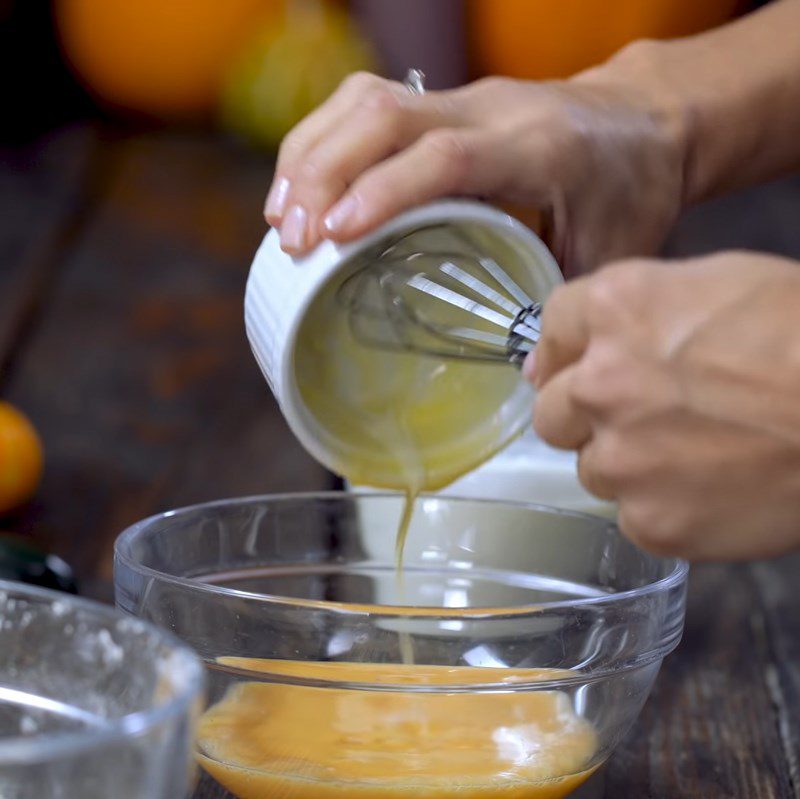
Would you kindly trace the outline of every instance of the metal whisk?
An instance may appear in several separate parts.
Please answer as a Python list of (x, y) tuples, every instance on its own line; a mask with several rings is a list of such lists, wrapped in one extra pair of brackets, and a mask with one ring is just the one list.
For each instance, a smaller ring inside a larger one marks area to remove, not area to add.
[[(406, 233), (377, 254), (373, 261), (347, 279), (339, 289), (338, 299), (347, 313), (352, 333), (363, 344), (384, 349), (407, 351), (450, 358), (520, 364), (539, 339), (542, 305), (530, 297), (495, 260), (478, 255), (475, 246), (459, 246), (457, 250), (418, 249), (412, 242), (420, 240), (420, 235), (443, 229), (445, 225), (432, 225)], [(465, 240), (465, 234), (448, 229), (447, 234)]]

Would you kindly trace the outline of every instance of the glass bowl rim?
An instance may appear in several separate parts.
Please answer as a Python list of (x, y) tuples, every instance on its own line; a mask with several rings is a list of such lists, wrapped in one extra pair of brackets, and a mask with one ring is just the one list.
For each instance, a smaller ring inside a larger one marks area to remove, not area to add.
[[(550, 610), (610, 605), (666, 592), (686, 582), (690, 564), (679, 558), (664, 558), (639, 549), (646, 557), (671, 563), (671, 568), (666, 575), (641, 587), (599, 596), (504, 607), (444, 608), (436, 606), (380, 605), (362, 605), (337, 601), (304, 599), (229, 588), (190, 577), (181, 577), (138, 563), (130, 554), (131, 543), (142, 533), (156, 523), (201, 511), (259, 503), (285, 503), (305, 500), (366, 501), (390, 498), (396, 501), (403, 496), (395, 492), (361, 492), (333, 491), (288, 492), (228, 498), (189, 505), (146, 517), (125, 529), (117, 538), (114, 548), (115, 575), (119, 564), (142, 575), (194, 591), (279, 606), (320, 610), (339, 615), (368, 617), (387, 620), (396, 619), (482, 620), (532, 616)], [(455, 504), (499, 505), (544, 512), (548, 514), (605, 523), (622, 535), (614, 522), (589, 514), (525, 501), (479, 499), (422, 493), (416, 499), (433, 499)]]
[(91, 617), (107, 620), (133, 620), (168, 645), (172, 651), (183, 656), (188, 670), (173, 696), (169, 699), (149, 708), (138, 710), (110, 720), (99, 729), (48, 733), (32, 736), (12, 736), (0, 737), (0, 766), (25, 766), (79, 755), (94, 749), (103, 749), (144, 734), (169, 719), (190, 713), (192, 703), (202, 695), (206, 682), (206, 673), (202, 658), (185, 643), (171, 633), (158, 627), (144, 619), (133, 617), (112, 606), (85, 598), (19, 582), (0, 579), (0, 592), (26, 600), (67, 603), (72, 608), (85, 611)]

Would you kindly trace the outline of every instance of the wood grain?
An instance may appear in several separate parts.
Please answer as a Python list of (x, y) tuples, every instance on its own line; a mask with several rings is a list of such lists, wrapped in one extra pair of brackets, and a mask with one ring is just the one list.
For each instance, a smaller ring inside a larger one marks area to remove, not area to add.
[(652, 695), (632, 733), (608, 763), (606, 796), (611, 799), (681, 799), (700, 796), (704, 799), (728, 799), (732, 797), (774, 799), (795, 799), (796, 795), (786, 759), (771, 695), (769, 676), (773, 661), (759, 589), (749, 566), (695, 566), (691, 579), (686, 629), (682, 645), (666, 661)]
[(793, 790), (793, 799), (800, 799), (800, 610), (798, 606), (798, 593), (800, 589), (800, 553), (775, 561), (752, 565), (752, 572), (759, 595), (763, 617), (763, 628), (761, 632), (765, 640), (769, 661), (766, 676), (776, 723)]
[(203, 136), (161, 134), (101, 143), (104, 174), (102, 195), (61, 259), (58, 281), (49, 290), (45, 314), (26, 342), (24, 355), (4, 385), (7, 397), (31, 414), (44, 439), (47, 457), (45, 480), (34, 505), (17, 522), (18, 529), (31, 533), (73, 565), (86, 590), (109, 598), (113, 539), (125, 526), (144, 516), (180, 505), (235, 495), (329, 487), (331, 478), (304, 452), (288, 430), (251, 355), (244, 335), (242, 297), (249, 264), (265, 227), (259, 213), (272, 165), (242, 150)]
[(81, 224), (81, 218), (91, 202), (97, 137), (93, 129), (83, 126), (57, 132), (25, 147), (3, 147), (0, 151), (0, 390), (10, 368), (12, 357), (20, 357), (26, 333), (33, 326), (53, 283), (58, 280), (63, 251), (68, 248), (72, 237)]
[(235, 797), (227, 791), (206, 773), (202, 773), (198, 786), (193, 795), (193, 799), (235, 799)]

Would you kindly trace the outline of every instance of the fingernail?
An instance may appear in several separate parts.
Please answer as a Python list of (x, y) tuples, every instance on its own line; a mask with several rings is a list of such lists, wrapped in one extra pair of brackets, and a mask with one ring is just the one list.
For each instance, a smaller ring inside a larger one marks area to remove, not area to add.
[(303, 251), (306, 245), (308, 222), (308, 214), (302, 206), (296, 205), (290, 208), (283, 219), (281, 227), (281, 247), (285, 250), (300, 252)]
[(328, 233), (335, 234), (346, 228), (356, 213), (358, 206), (358, 200), (353, 194), (344, 198), (338, 203), (333, 208), (324, 219), (323, 224), (324, 228)]
[(537, 380), (537, 364), (536, 351), (534, 350), (529, 352), (524, 361), (523, 366), (523, 376), (530, 382), (535, 385)]
[(289, 180), (284, 177), (280, 177), (273, 182), (265, 203), (264, 214), (267, 219), (281, 217), (284, 213), (290, 187)]

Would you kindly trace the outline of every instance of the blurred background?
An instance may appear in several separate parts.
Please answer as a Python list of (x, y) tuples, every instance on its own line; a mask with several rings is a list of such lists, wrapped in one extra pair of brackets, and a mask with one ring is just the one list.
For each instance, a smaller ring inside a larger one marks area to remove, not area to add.
[[(113, 539), (128, 523), (170, 507), (228, 496), (330, 487), (336, 481), (306, 456), (289, 433), (246, 346), (241, 308), (247, 269), (265, 228), (261, 213), (278, 141), (291, 126), (327, 97), (346, 74), (361, 68), (400, 78), (411, 65), (425, 70), (430, 88), (451, 87), (488, 73), (540, 79), (562, 77), (601, 61), (634, 38), (684, 36), (722, 23), (755, 5), (736, 0), (244, 0), (0, 0), (0, 55), (4, 87), (0, 145), (0, 537), (0, 576), (19, 576), (108, 599)], [(800, 256), (800, 185), (789, 179), (708, 205), (687, 214), (666, 249), (672, 255), (704, 252), (726, 246), (752, 247)]]
[(529, 0), (225, 0), (1, 0), (3, 66), (6, 79), (4, 139), (19, 141), (73, 119), (99, 118), (137, 126), (147, 122), (195, 124), (243, 134), (255, 143), (273, 148), (288, 129), (325, 98), (348, 72), (366, 68), (400, 79), (411, 65), (426, 71), (430, 88), (448, 88), (489, 73), (534, 79), (565, 77), (602, 61), (630, 41), (643, 37), (664, 38), (693, 34), (721, 23), (759, 3), (733, 0)]

